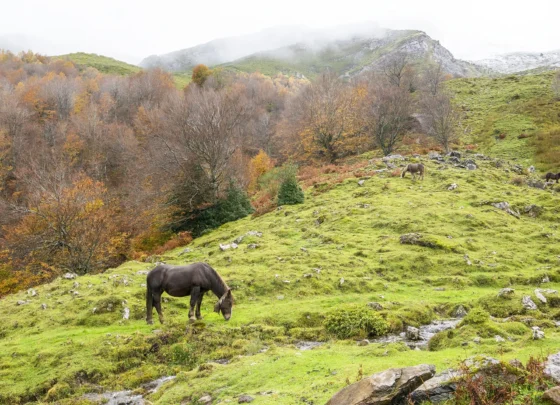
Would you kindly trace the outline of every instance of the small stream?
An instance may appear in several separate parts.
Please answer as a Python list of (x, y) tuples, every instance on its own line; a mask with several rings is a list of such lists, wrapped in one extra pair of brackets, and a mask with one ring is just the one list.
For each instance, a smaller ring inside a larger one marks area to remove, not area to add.
[(102, 394), (93, 393), (85, 394), (84, 398), (90, 401), (110, 405), (146, 405), (146, 401), (144, 399), (144, 395), (155, 393), (163, 384), (176, 378), (175, 376), (166, 376), (142, 385), (142, 388), (147, 392), (143, 395), (137, 394), (133, 394), (132, 390), (119, 391), (102, 393)]
[(418, 328), (419, 330), (420, 340), (412, 340), (408, 339), (405, 332), (398, 334), (392, 334), (383, 336), (375, 339), (369, 340), (370, 343), (390, 343), (403, 342), (412, 349), (427, 349), (428, 341), (436, 334), (445, 330), (453, 329), (460, 323), (462, 319), (458, 318), (443, 320), (437, 320), (427, 325), (423, 325)]

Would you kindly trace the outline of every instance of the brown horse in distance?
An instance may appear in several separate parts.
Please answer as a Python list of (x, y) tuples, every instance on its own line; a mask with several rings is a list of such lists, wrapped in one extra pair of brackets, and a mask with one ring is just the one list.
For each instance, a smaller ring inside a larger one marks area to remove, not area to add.
[(404, 170), (401, 175), (401, 178), (404, 178), (406, 173), (408, 172), (412, 173), (411, 174), (414, 181), (416, 175), (418, 175), (423, 181), (424, 179), (425, 168), (423, 164), (419, 163), (416, 164), (409, 164)]
[(152, 305), (156, 308), (161, 324), (164, 320), (161, 305), (161, 298), (163, 291), (175, 297), (191, 296), (189, 316), (191, 322), (201, 318), (200, 309), (204, 294), (208, 291), (212, 291), (219, 299), (214, 308), (214, 312), (221, 313), (226, 321), (230, 319), (232, 311), (233, 301), (231, 290), (216, 271), (206, 263), (196, 263), (184, 266), (158, 265), (147, 274), (147, 289), (146, 298), (147, 316), (146, 320), (148, 324), (152, 324)]
[(556, 183), (558, 183), (560, 178), (560, 173), (552, 173), (550, 172), (546, 174), (546, 181), (548, 184), (549, 180), (556, 180)]

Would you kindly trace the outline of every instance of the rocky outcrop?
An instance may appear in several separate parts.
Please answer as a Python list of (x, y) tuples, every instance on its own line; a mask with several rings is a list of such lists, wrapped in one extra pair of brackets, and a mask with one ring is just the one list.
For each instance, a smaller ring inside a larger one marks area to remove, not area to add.
[(544, 373), (552, 378), (556, 383), (560, 383), (560, 351), (558, 353), (550, 355), (545, 363)]
[(434, 376), (435, 372), (435, 366), (423, 364), (418, 366), (403, 368), (393, 368), (377, 373), (358, 382), (346, 387), (334, 395), (327, 403), (327, 405), (387, 405), (397, 403), (425, 382)]
[(545, 399), (549, 401), (553, 404), (560, 404), (560, 386), (556, 386), (556, 387), (550, 389), (546, 391), (543, 395), (543, 399)]
[(457, 387), (455, 380), (461, 375), (457, 371), (449, 369), (437, 374), (431, 379), (424, 383), (410, 395), (411, 401), (415, 404), (421, 404), (425, 402), (438, 403), (451, 399)]

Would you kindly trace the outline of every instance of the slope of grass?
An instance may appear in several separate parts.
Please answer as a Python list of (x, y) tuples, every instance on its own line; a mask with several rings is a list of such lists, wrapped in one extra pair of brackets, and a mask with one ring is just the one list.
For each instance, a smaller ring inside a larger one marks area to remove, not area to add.
[[(509, 159), (515, 159), (524, 165), (536, 161), (542, 170), (557, 168), (560, 157), (560, 146), (547, 131), (560, 125), (560, 101), (554, 99), (551, 88), (554, 71), (533, 75), (512, 75), (493, 78), (476, 78), (451, 80), (446, 85), (455, 95), (455, 101), (465, 114), (462, 125), (465, 132), (464, 138), (466, 142), (478, 144), (481, 149), (494, 155)], [(551, 149), (555, 149), (559, 153), (551, 153)]]
[[(179, 377), (148, 398), (155, 404), (176, 404), (208, 394), (221, 401), (235, 400), (241, 394), (254, 395), (256, 404), (324, 403), (333, 393), (358, 377), (361, 366), (365, 375), (391, 367), (433, 362), (440, 371), (473, 354), (482, 353), (505, 359), (544, 355), (559, 350), (560, 335), (552, 321), (560, 316), (554, 300), (534, 311), (524, 310), (519, 303), (524, 293), (531, 296), (546, 276), (551, 281), (541, 287), (560, 289), (560, 249), (557, 217), (559, 198), (553, 191), (513, 186), (510, 167), (496, 168), (494, 161), (477, 159), (480, 169), (472, 171), (436, 165), (427, 160), (427, 178), (421, 183), (373, 172), (383, 165), (375, 160), (359, 173), (370, 177), (361, 188), (356, 178), (320, 180), (307, 191), (304, 205), (288, 206), (257, 218), (246, 218), (226, 225), (195, 240), (187, 250), (179, 248), (153, 259), (176, 265), (204, 260), (216, 268), (233, 289), (236, 302), (232, 320), (227, 323), (211, 310), (217, 298), (208, 294), (203, 304), (203, 321), (188, 325), (188, 298), (167, 297), (163, 304), (167, 324), (148, 326), (144, 320), (145, 275), (140, 273), (153, 267), (150, 263), (130, 262), (103, 274), (89, 275), (73, 280), (60, 279), (36, 289), (37, 296), (23, 292), (0, 300), (0, 402), (13, 404), (44, 400), (70, 403), (84, 393), (104, 389), (133, 389), (164, 374)], [(404, 345), (375, 343), (359, 348), (353, 339), (337, 340), (323, 328), (323, 320), (330, 311), (350, 305), (364, 306), (374, 300), (384, 307), (380, 312), (393, 332), (401, 331), (404, 324), (417, 325), (449, 316), (460, 303), (469, 309), (480, 305), (497, 317), (513, 316), (510, 322), (463, 326), (454, 333), (438, 337), (436, 351), (413, 351)], [(506, 201), (522, 213), (531, 203), (543, 208), (537, 218), (524, 214), (518, 219), (488, 203)], [(415, 232), (423, 234), (430, 247), (400, 244), (400, 235)], [(262, 236), (245, 236), (238, 249), (221, 251), (218, 244), (228, 243), (252, 230), (262, 231)], [(529, 328), (522, 321), (543, 327), (547, 339), (533, 342)], [(312, 350), (302, 352), (294, 344), (301, 340), (319, 340), (325, 344)], [(516, 290), (512, 300), (497, 299), (496, 293), (506, 285)], [(130, 308), (130, 320), (122, 320), (123, 308)], [(507, 339), (503, 344), (494, 340), (496, 333)], [(459, 185), (455, 192), (447, 189), (451, 182)], [(471, 341), (477, 335), (483, 338), (480, 345)], [(230, 364), (214, 363), (225, 358)]]
[(79, 52), (54, 57), (57, 59), (69, 60), (75, 64), (80, 68), (92, 67), (105, 74), (124, 75), (129, 75), (143, 70), (140, 67), (108, 57), (100, 55), (88, 53)]

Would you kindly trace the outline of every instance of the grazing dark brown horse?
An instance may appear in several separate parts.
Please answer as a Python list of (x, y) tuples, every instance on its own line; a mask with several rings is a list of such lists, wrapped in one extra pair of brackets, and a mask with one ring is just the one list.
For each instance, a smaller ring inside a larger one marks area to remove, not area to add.
[(401, 178), (404, 178), (406, 173), (409, 172), (411, 173), (413, 180), (417, 174), (423, 181), (424, 177), (425, 168), (423, 164), (417, 163), (419, 164), (409, 164), (404, 170), (401, 175)]
[(230, 319), (232, 311), (233, 301), (231, 290), (216, 271), (208, 264), (200, 262), (185, 266), (158, 265), (147, 274), (147, 291), (146, 298), (147, 316), (146, 320), (148, 324), (153, 324), (152, 317), (152, 304), (156, 309), (159, 316), (160, 323), (164, 322), (161, 304), (161, 296), (164, 291), (175, 297), (191, 296), (189, 316), (191, 322), (201, 318), (200, 309), (204, 294), (208, 291), (212, 291), (219, 299), (214, 307), (214, 311), (222, 314), (226, 321)]
[(556, 180), (556, 183), (558, 183), (558, 181), (560, 178), (560, 173), (552, 173), (550, 172), (546, 174), (546, 182), (549, 182), (549, 180)]

